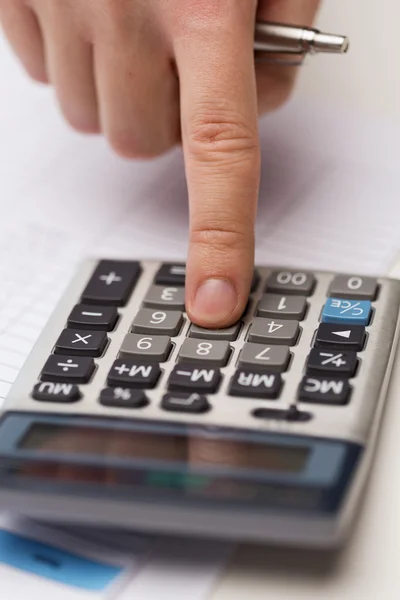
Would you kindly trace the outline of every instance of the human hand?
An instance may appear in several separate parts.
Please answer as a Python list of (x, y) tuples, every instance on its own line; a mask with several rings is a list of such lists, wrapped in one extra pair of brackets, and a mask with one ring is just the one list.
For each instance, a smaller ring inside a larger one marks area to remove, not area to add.
[(54, 85), (64, 117), (77, 130), (90, 133), (103, 133), (117, 153), (128, 158), (145, 158), (161, 154), (181, 140), (184, 152), (190, 204), (190, 245), (187, 263), (186, 298), (187, 312), (192, 320), (204, 327), (224, 327), (237, 320), (245, 307), (253, 273), (254, 247), (254, 223), (257, 205), (260, 169), (260, 154), (257, 123), (258, 114), (278, 108), (288, 97), (294, 85), (296, 69), (260, 64), (254, 68), (254, 27), (256, 19), (312, 25), (320, 0), (158, 0), (0, 0), (0, 20), (11, 44), (28, 72), (34, 79)]

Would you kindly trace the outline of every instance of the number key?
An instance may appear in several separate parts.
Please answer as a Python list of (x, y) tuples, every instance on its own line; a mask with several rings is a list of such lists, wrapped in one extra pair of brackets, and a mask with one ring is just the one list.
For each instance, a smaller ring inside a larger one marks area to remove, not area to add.
[(185, 304), (185, 289), (182, 287), (169, 287), (153, 285), (149, 290), (144, 300), (144, 306), (151, 308), (167, 308), (179, 310), (184, 310)]
[(149, 361), (162, 362), (166, 361), (170, 353), (172, 346), (170, 338), (167, 336), (145, 336), (138, 334), (129, 333), (125, 337), (121, 347), (120, 354), (121, 357), (141, 357)]
[(179, 360), (182, 362), (197, 362), (197, 361), (210, 364), (217, 366), (224, 366), (227, 364), (230, 354), (230, 346), (228, 342), (224, 341), (203, 341), (192, 338), (186, 338), (183, 343), (179, 355)]
[(290, 294), (291, 295), (303, 295), (310, 296), (314, 290), (315, 284), (315, 277), (310, 273), (285, 270), (273, 272), (268, 279), (267, 284), (266, 291), (270, 292)]
[(175, 311), (166, 311), (147, 309), (140, 309), (132, 325), (132, 332), (143, 334), (154, 334), (167, 335), (173, 337), (177, 335), (181, 329), (183, 322), (183, 317), (181, 312)]
[(239, 356), (239, 362), (240, 366), (247, 367), (261, 366), (270, 371), (284, 372), (288, 366), (290, 358), (290, 351), (288, 346), (267, 346), (256, 343), (246, 342)]
[(334, 278), (329, 290), (329, 295), (338, 298), (343, 298), (375, 301), (378, 284), (376, 279), (369, 277), (339, 275)]
[(257, 308), (257, 317), (266, 317), (288, 319), (300, 321), (304, 318), (306, 311), (307, 303), (306, 297), (298, 296), (285, 296), (277, 294), (266, 294), (262, 296)]

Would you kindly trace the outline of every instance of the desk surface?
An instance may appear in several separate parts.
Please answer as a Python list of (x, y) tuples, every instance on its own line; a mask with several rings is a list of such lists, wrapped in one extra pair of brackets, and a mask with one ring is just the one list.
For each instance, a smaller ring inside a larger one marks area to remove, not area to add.
[[(212, 596), (212, 600), (304, 600), (378, 600), (398, 600), (400, 592), (400, 570), (398, 564), (400, 552), (400, 521), (398, 514), (400, 503), (400, 479), (398, 433), (397, 425), (400, 421), (400, 404), (392, 393), (381, 434), (381, 440), (366, 500), (356, 532), (350, 544), (340, 556), (328, 557), (318, 554), (271, 549), (241, 548), (226, 574)], [(324, 57), (310, 60), (303, 71), (297, 93), (304, 97), (319, 97), (346, 107), (373, 114), (388, 116), (400, 121), (400, 71), (394, 63), (394, 58), (398, 53), (397, 30), (400, 19), (400, 6), (397, 0), (335, 0), (324, 4), (318, 20), (321, 28), (348, 34), (351, 40), (351, 53), (346, 57)], [(395, 387), (400, 390), (400, 372), (396, 377)], [(379, 30), (376, 23), (384, 24)]]

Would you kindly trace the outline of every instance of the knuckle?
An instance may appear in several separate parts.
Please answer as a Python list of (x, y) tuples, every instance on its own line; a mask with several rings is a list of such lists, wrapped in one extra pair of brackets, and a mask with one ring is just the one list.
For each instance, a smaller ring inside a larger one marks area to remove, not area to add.
[(243, 157), (253, 157), (258, 151), (258, 140), (257, 129), (247, 122), (245, 118), (236, 111), (219, 107), (214, 104), (210, 105), (205, 104), (198, 108), (191, 120), (186, 142), (189, 155), (202, 160), (212, 160), (217, 157), (236, 155)]
[(80, 133), (87, 134), (100, 134), (100, 126), (96, 110), (90, 111), (82, 111), (81, 109), (77, 110), (69, 105), (64, 103), (61, 107), (65, 119), (71, 128)]
[(122, 158), (133, 160), (147, 160), (157, 158), (163, 151), (155, 145), (142, 145), (134, 135), (124, 132), (110, 132), (108, 135), (108, 141), (113, 151)]
[(208, 252), (213, 251), (225, 253), (232, 251), (239, 251), (249, 245), (248, 236), (244, 230), (243, 224), (232, 223), (223, 225), (206, 226), (192, 229), (189, 242), (197, 247), (202, 247)]

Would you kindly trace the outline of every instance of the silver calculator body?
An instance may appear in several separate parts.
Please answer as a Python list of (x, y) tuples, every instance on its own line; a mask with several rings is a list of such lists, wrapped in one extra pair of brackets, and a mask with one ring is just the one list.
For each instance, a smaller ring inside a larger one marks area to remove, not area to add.
[(129, 528), (159, 533), (202, 536), (303, 546), (336, 547), (345, 540), (358, 512), (371, 467), (397, 350), (399, 331), (400, 281), (265, 267), (257, 267), (248, 306), (240, 322), (234, 328), (207, 332), (191, 325), (184, 310), (184, 265), (152, 261), (136, 262), (93, 259), (84, 263), (73, 279), (26, 362), (3, 407), (0, 422), (0, 508), (44, 520)]

